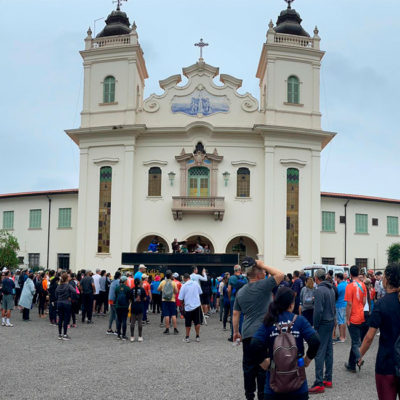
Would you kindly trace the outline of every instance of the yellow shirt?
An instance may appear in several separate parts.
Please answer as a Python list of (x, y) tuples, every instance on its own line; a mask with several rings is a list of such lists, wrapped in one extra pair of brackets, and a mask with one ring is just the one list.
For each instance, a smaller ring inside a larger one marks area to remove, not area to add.
[[(173, 295), (171, 300), (166, 300), (162, 299), (162, 301), (176, 302), (176, 297), (175, 295), (177, 291), (176, 283), (175, 282), (171, 280), (173, 287)], [(158, 291), (161, 293), (165, 285), (167, 280), (163, 280), (160, 284), (158, 288)]]

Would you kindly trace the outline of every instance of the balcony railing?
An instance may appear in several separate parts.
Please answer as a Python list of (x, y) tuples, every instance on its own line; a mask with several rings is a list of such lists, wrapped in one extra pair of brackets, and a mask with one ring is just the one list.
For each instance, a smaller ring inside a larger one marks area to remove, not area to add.
[(225, 208), (224, 201), (224, 197), (199, 197), (181, 196), (173, 197), (172, 213), (175, 220), (181, 220), (183, 217), (183, 213), (194, 213), (213, 214), (216, 220), (222, 220), (224, 215)]
[(105, 37), (97, 38), (92, 39), (91, 44), (91, 48), (97, 48), (101, 47), (130, 45), (131, 43), (131, 39), (129, 34), (127, 35), (121, 35)]

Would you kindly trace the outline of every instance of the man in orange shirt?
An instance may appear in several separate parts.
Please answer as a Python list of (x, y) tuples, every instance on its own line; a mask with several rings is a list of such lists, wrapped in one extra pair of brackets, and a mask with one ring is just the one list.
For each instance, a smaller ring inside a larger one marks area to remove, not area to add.
[(362, 327), (365, 320), (364, 315), (364, 308), (366, 301), (367, 292), (364, 283), (359, 280), (359, 268), (353, 265), (350, 269), (350, 274), (353, 281), (347, 285), (344, 299), (347, 303), (346, 312), (346, 321), (351, 339), (351, 348), (348, 363), (345, 363), (345, 368), (349, 371), (355, 373), (356, 371), (356, 364), (361, 357), (360, 352)]

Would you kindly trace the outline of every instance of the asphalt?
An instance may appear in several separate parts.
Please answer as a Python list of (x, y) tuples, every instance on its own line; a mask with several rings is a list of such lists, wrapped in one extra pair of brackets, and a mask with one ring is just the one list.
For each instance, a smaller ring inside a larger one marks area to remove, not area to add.
[[(21, 314), (15, 310), (12, 318), (13, 328), (0, 327), (0, 400), (17, 399), (58, 399), (81, 400), (124, 399), (147, 400), (176, 399), (238, 400), (244, 398), (241, 362), (242, 349), (228, 342), (229, 332), (224, 332), (217, 316), (211, 315), (208, 326), (201, 326), (201, 342), (183, 343), (184, 331), (183, 319), (178, 321), (179, 335), (163, 336), (158, 314), (150, 314), (151, 324), (144, 327), (142, 343), (119, 342), (114, 335), (105, 335), (108, 317), (95, 317), (93, 325), (79, 324), (77, 328), (69, 330), (72, 341), (59, 341), (57, 329), (49, 325), (48, 319), (39, 320), (35, 308), (31, 313), (31, 322), (23, 322)], [(378, 337), (365, 358), (365, 365), (360, 373), (352, 374), (345, 371), (343, 365), (348, 356), (349, 343), (334, 345), (334, 371), (333, 388), (323, 394), (311, 396), (320, 399), (349, 399), (368, 400), (377, 399), (375, 388), (374, 365), (378, 342)], [(312, 385), (314, 378), (314, 364), (307, 369), (308, 382)]]

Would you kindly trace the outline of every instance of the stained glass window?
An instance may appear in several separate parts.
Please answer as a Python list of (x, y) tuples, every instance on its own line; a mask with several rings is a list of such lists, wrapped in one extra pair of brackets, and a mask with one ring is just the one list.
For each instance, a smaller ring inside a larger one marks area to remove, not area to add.
[(237, 197), (250, 197), (250, 170), (247, 168), (239, 168), (237, 172)]
[(189, 196), (196, 197), (205, 197), (209, 196), (209, 172), (208, 168), (204, 167), (194, 167), (189, 170)]
[(286, 248), (286, 254), (290, 256), (298, 256), (298, 241), (299, 219), (299, 170), (294, 168), (289, 168), (287, 171), (287, 218), (286, 225), (287, 223)]
[(158, 167), (153, 167), (149, 169), (148, 180), (148, 196), (161, 196), (161, 182), (162, 172), (160, 168)]
[(100, 168), (100, 182), (99, 205), (99, 217), (98, 240), (98, 253), (110, 253), (110, 236), (111, 214), (111, 198), (112, 176), (112, 168), (108, 166)]
[(299, 79), (295, 76), (290, 76), (288, 79), (288, 83), (287, 94), (288, 96), (287, 101), (288, 103), (299, 104), (300, 102), (300, 88)]
[(107, 76), (104, 81), (103, 96), (103, 103), (111, 103), (115, 102), (115, 78), (112, 76)]

